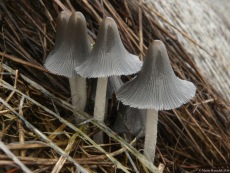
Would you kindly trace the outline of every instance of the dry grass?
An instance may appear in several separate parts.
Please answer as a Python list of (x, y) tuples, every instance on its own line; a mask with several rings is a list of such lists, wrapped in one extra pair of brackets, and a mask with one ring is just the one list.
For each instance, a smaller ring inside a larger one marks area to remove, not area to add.
[[(210, 167), (229, 166), (230, 158), (229, 152), (230, 148), (230, 108), (227, 102), (223, 100), (201, 74), (195, 63), (172, 34), (165, 29), (159, 26), (156, 19), (160, 17), (160, 14), (148, 12), (152, 10), (144, 3), (138, 9), (138, 2), (128, 1), (104, 0), (102, 5), (99, 1), (75, 0), (61, 1), (57, 0), (50, 1), (36, 0), (32, 1), (26, 0), (15, 1), (5, 0), (0, 2), (0, 47), (1, 64), (0, 89), (0, 138), (3, 143), (0, 147), (10, 149), (12, 157), (17, 157), (22, 165), (25, 165), (34, 172), (74, 172), (77, 166), (80, 170), (79, 164), (90, 172), (153, 172), (156, 168), (139, 152), (143, 146), (143, 139), (133, 141), (129, 143), (105, 126), (96, 122), (85, 113), (79, 111), (76, 115), (72, 115), (72, 110), (69, 101), (69, 89), (65, 78), (53, 75), (47, 72), (42, 66), (44, 60), (54, 45), (55, 18), (61, 9), (66, 9), (81, 11), (87, 19), (91, 41), (95, 40), (99, 24), (104, 15), (113, 17), (119, 26), (122, 39), (127, 49), (132, 53), (143, 56), (149, 43), (154, 39), (160, 39), (166, 44), (173, 67), (176, 73), (180, 78), (189, 80), (194, 82), (198, 89), (196, 97), (189, 103), (176, 110), (160, 112), (159, 123), (159, 130), (155, 165), (164, 164), (165, 168), (164, 172), (197, 172), (199, 168)], [(17, 172), (18, 168), (13, 160), (9, 158), (10, 154), (4, 150), (0, 152), (0, 171)], [(91, 138), (97, 129), (102, 129), (106, 134), (106, 143), (98, 146)], [(85, 123), (79, 127), (74, 127), (74, 116), (82, 116), (86, 118)], [(143, 35), (143, 40), (138, 38)]]

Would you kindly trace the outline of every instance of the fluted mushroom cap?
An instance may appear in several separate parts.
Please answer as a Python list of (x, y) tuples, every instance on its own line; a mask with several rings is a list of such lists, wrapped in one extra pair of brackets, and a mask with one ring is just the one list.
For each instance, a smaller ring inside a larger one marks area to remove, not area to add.
[(110, 76), (108, 79), (107, 94), (109, 96), (110, 96), (115, 92), (124, 84), (120, 78), (120, 76)]
[(122, 101), (124, 105), (129, 105), (135, 108), (144, 109), (167, 110), (176, 108), (187, 102), (194, 97), (196, 90), (194, 84), (185, 80), (182, 80), (175, 76), (175, 74), (171, 66), (169, 58), (166, 49), (165, 45), (160, 41), (156, 40), (149, 46), (142, 69), (136, 78), (128, 82), (121, 87), (117, 92), (117, 99)]
[(88, 59), (81, 65), (75, 68), (78, 74), (86, 78), (94, 78), (107, 77), (115, 75), (126, 75), (133, 74), (137, 72), (141, 69), (142, 63), (137, 56), (131, 54), (127, 51), (122, 43), (117, 26), (115, 22), (112, 18), (106, 17), (102, 22), (100, 26), (96, 42), (94, 47)]
[(51, 53), (56, 51), (61, 45), (63, 40), (64, 40), (66, 32), (66, 28), (70, 17), (71, 16), (71, 12), (69, 11), (61, 11), (58, 16), (57, 19), (56, 35), (55, 36), (55, 43), (53, 51)]
[(75, 78), (77, 75), (75, 71), (74, 72), (75, 67), (79, 65), (85, 61), (89, 54), (90, 50), (90, 44), (87, 35), (87, 28), (85, 19), (82, 13), (76, 12), (69, 14), (69, 12), (60, 12), (58, 19), (58, 26), (56, 36), (55, 47), (53, 51), (49, 54), (46, 60), (44, 65), (46, 69), (53, 73), (71, 78)]

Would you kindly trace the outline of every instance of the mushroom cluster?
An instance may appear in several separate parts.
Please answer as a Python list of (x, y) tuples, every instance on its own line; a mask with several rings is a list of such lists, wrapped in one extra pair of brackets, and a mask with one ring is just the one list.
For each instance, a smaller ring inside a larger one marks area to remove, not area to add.
[[(137, 72), (141, 69), (142, 63), (137, 56), (128, 53), (121, 41), (116, 23), (112, 18), (106, 17), (102, 22), (99, 29), (96, 42), (89, 56), (86, 61), (79, 66), (75, 68), (76, 72), (83, 77), (88, 78), (98, 78), (97, 85), (95, 102), (94, 111), (94, 118), (100, 122), (104, 122), (105, 112), (105, 104), (107, 84), (109, 76), (126, 75), (133, 74)], [(96, 142), (101, 143), (103, 142), (103, 133), (99, 132), (94, 138)]]
[(136, 78), (128, 82), (122, 86), (120, 88), (116, 93), (117, 97), (123, 104), (128, 105), (135, 108), (147, 110), (146, 124), (145, 137), (144, 152), (145, 156), (153, 162), (154, 161), (156, 144), (157, 134), (158, 112), (160, 110), (168, 110), (180, 107), (182, 104), (186, 103), (195, 96), (196, 88), (193, 83), (183, 80), (179, 79), (175, 74), (171, 66), (170, 62), (165, 45), (159, 40), (154, 40), (150, 45), (146, 54), (144, 63), (140, 72)]
[[(78, 12), (72, 13), (68, 11), (62, 11), (59, 15), (57, 21), (57, 29), (55, 41), (55, 46), (45, 61), (44, 65), (47, 70), (55, 74), (64, 76), (68, 77), (70, 85), (71, 94), (73, 109), (84, 111), (86, 103), (87, 96), (86, 91), (86, 79), (81, 77), (75, 73), (75, 67), (78, 66), (86, 60), (90, 52), (90, 43), (87, 36), (87, 29), (86, 22), (85, 18), (82, 13)], [(76, 119), (76, 123), (80, 123), (81, 121), (80, 119)]]
[[(167, 110), (176, 108), (187, 102), (195, 95), (196, 87), (190, 82), (180, 79), (176, 77), (171, 66), (165, 45), (161, 41), (156, 40), (151, 43), (148, 49), (143, 66), (138, 57), (129, 53), (125, 48), (121, 40), (117, 26), (115, 22), (111, 17), (107, 17), (101, 22), (95, 44), (91, 50), (89, 41), (87, 35), (87, 28), (85, 19), (81, 12), (77, 12), (71, 13), (63, 10), (58, 16), (56, 37), (54, 49), (49, 55), (46, 60), (44, 66), (52, 73), (65, 76), (69, 78), (71, 93), (73, 108), (84, 111), (86, 103), (86, 78), (98, 78), (95, 101), (94, 112), (94, 118), (103, 124), (105, 116), (105, 105), (108, 77), (110, 77), (110, 85), (113, 86), (117, 97), (123, 104), (133, 107), (130, 116), (135, 112), (134, 110), (140, 109), (139, 114), (146, 116), (140, 120), (146, 121), (145, 133), (144, 155), (152, 161), (154, 161), (157, 132), (158, 110)], [(138, 73), (136, 78), (124, 84), (119, 77), (112, 76), (128, 75)], [(103, 143), (103, 133), (100, 132), (94, 136), (94, 140), (99, 143)], [(75, 121), (80, 124), (80, 118)], [(130, 127), (135, 130), (131, 122)]]

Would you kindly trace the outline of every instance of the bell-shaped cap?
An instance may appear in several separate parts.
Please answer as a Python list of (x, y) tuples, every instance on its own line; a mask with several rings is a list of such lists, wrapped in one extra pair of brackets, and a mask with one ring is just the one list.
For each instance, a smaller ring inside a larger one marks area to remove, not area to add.
[(117, 26), (115, 22), (112, 18), (108, 17), (102, 21), (100, 26), (96, 42), (90, 55), (88, 59), (81, 65), (75, 68), (78, 74), (86, 78), (96, 78), (107, 77), (115, 75), (126, 75), (133, 74), (137, 72), (141, 69), (142, 63), (137, 56), (130, 54), (125, 48), (121, 40)]
[(175, 74), (171, 66), (169, 58), (166, 49), (165, 45), (159, 40), (155, 40), (149, 47), (147, 52), (143, 66), (140, 72), (136, 78), (128, 82), (121, 87), (117, 92), (117, 99), (122, 101), (124, 105), (129, 105), (135, 108), (144, 109), (167, 110), (176, 108), (187, 102), (195, 96), (196, 88), (193, 83), (189, 82), (185, 80), (182, 80), (175, 76)]
[(75, 71), (74, 72), (75, 67), (79, 65), (85, 61), (89, 54), (90, 50), (90, 44), (87, 35), (87, 30), (86, 21), (82, 13), (76, 12), (69, 14), (69, 12), (61, 12), (58, 18), (58, 24), (56, 36), (55, 47), (53, 51), (49, 54), (46, 60), (44, 65), (46, 69), (53, 73), (71, 78), (75, 78), (77, 75)]
[(54, 50), (51, 52), (55, 52), (55, 50), (57, 50), (60, 46), (65, 37), (66, 29), (69, 19), (71, 15), (71, 12), (69, 11), (61, 11), (58, 16), (57, 19), (56, 33), (55, 37), (55, 41)]
[(110, 98), (114, 92), (116, 92), (123, 84), (122, 79), (121, 81), (120, 76), (110, 76), (108, 79), (107, 93), (107, 97)]

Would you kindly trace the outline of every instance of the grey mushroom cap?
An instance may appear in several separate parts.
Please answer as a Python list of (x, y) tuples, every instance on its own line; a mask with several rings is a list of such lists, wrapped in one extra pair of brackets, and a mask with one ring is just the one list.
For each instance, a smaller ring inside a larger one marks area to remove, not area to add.
[(55, 52), (61, 45), (63, 40), (64, 40), (66, 32), (66, 28), (70, 17), (71, 16), (71, 12), (69, 11), (61, 11), (58, 16), (57, 19), (56, 35), (55, 36), (55, 43), (53, 51), (51, 53)]
[(175, 74), (171, 66), (170, 62), (165, 45), (159, 40), (156, 40), (152, 43), (151, 43), (148, 49), (143, 66), (140, 72), (136, 78), (130, 81), (125, 84), (118, 90), (116, 94), (118, 100), (122, 101), (123, 104), (128, 105), (135, 108), (144, 109), (167, 110), (173, 109), (179, 107), (183, 104), (187, 103), (189, 100), (195, 96), (196, 88), (193, 83), (188, 81), (179, 79)]
[(86, 78), (98, 78), (107, 77), (115, 75), (126, 75), (133, 74), (137, 72), (141, 69), (142, 63), (137, 56), (130, 54), (125, 48), (121, 40), (117, 26), (115, 22), (112, 18), (108, 17), (102, 21), (100, 26), (96, 42), (88, 59), (81, 65), (75, 68), (78, 74)]
[(55, 74), (61, 75), (70, 78), (75, 78), (77, 75), (74, 68), (84, 62), (87, 58), (89, 54), (90, 50), (90, 43), (87, 36), (87, 30), (86, 21), (82, 13), (78, 12), (74, 12), (70, 16), (68, 12), (61, 12), (58, 18), (58, 25), (56, 36), (55, 47), (52, 52), (48, 56), (44, 65), (47, 70)]
[(121, 81), (120, 76), (110, 76), (108, 79), (107, 93), (107, 97), (110, 98), (111, 98), (112, 94), (118, 90), (123, 84), (122, 79)]

